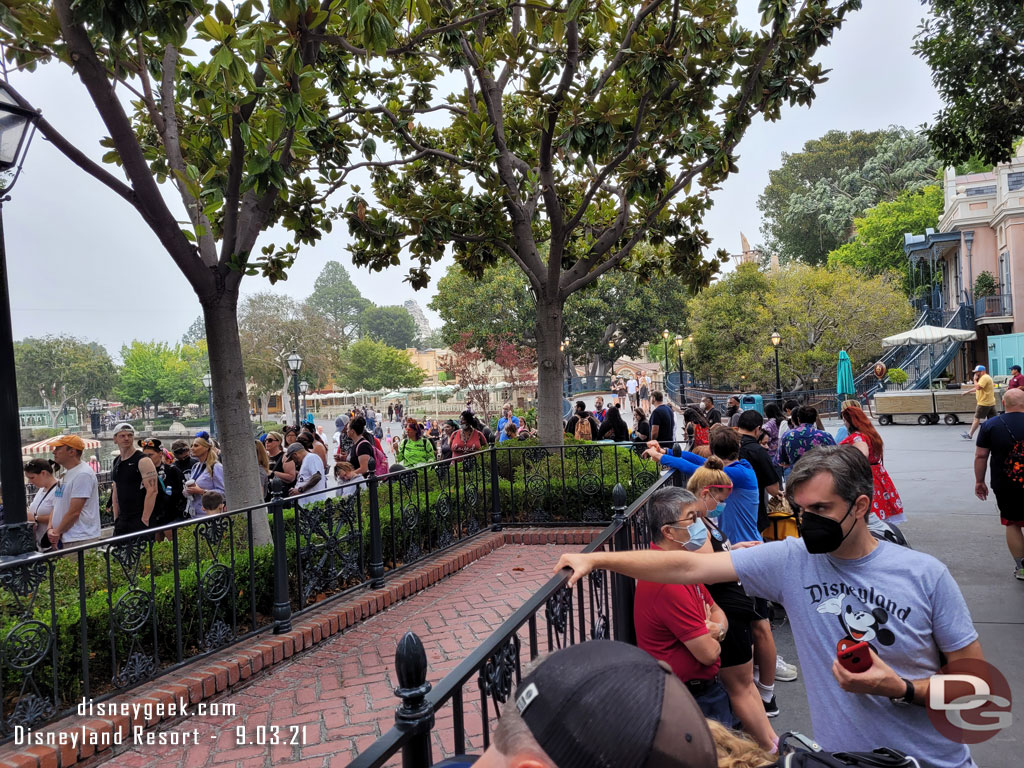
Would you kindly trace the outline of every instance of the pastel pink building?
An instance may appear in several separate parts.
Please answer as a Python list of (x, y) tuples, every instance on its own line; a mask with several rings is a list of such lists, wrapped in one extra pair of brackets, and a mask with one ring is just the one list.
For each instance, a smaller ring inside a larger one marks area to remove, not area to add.
[[(964, 354), (955, 361), (955, 376), (962, 381), (969, 377), (964, 369), (979, 363), (987, 365), (994, 375), (1005, 375), (1007, 371), (997, 370), (996, 360), (989, 366), (990, 337), (1024, 332), (1024, 148), (1024, 144), (1015, 158), (987, 173), (958, 176), (949, 168), (944, 175), (944, 209), (936, 231), (929, 229), (922, 235), (906, 234), (904, 247), (915, 275), (922, 275), (921, 285), (929, 285), (926, 275), (930, 272), (939, 277), (915, 301), (919, 309), (929, 309), (932, 325), (952, 325), (977, 331), (978, 341), (968, 343)], [(995, 277), (995, 296), (975, 296), (975, 282), (984, 271)]]

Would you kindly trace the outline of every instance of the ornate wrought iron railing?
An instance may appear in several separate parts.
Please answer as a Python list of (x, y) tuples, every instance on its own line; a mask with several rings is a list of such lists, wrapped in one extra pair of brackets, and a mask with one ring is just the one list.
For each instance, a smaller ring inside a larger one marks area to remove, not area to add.
[[(385, 575), (489, 529), (537, 522), (571, 525), (610, 518), (612, 487), (621, 482), (633, 499), (658, 480), (655, 464), (640, 458), (630, 445), (592, 444), (549, 448), (508, 444), (457, 460), (434, 463), (360, 481), (349, 487), (274, 499), (267, 504), (184, 521), (151, 530), (0, 563), (0, 742), (12, 738), (14, 726), (37, 727), (69, 713), (82, 698), (107, 698), (260, 632), (289, 632), (292, 616), (368, 585), (381, 586)], [(254, 527), (261, 515), (270, 521), (274, 545), (255, 546)]]
[[(397, 695), (402, 701), (396, 712), (395, 726), (357, 756), (348, 768), (380, 768), (401, 751), (404, 768), (426, 768), (434, 763), (434, 753), (447, 757), (466, 754), (469, 748), (483, 750), (489, 745), (491, 724), (521, 678), (524, 659), (531, 661), (541, 655), (582, 641), (609, 638), (635, 643), (633, 628), (633, 600), (636, 584), (630, 579), (596, 570), (572, 589), (566, 586), (568, 574), (554, 576), (454, 670), (434, 687), (427, 680), (427, 662), (423, 645), (414, 633), (406, 633), (396, 650)], [(613, 489), (613, 521), (582, 551), (589, 552), (604, 548), (616, 550), (647, 548), (651, 542), (644, 509), (652, 493), (667, 485), (684, 481), (678, 472), (665, 472), (626, 508), (626, 489), (620, 484)], [(434, 726), (437, 719), (451, 717), (454, 737), (446, 743)], [(479, 723), (480, 740), (471, 745), (467, 735), (474, 720)]]

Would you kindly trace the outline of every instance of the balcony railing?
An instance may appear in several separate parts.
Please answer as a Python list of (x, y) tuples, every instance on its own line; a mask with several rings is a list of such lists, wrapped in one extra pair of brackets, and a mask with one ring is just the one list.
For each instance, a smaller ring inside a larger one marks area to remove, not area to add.
[(998, 294), (979, 298), (975, 302), (975, 315), (977, 320), (982, 320), (986, 318), (1003, 317), (1008, 317), (1012, 316), (1012, 298), (1011, 294)]

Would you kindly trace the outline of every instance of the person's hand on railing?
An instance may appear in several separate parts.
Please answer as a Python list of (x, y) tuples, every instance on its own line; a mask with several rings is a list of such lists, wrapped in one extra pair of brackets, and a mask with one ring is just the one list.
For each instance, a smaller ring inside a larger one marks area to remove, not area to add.
[(552, 572), (558, 576), (560, 571), (565, 568), (570, 568), (572, 573), (567, 584), (568, 587), (572, 587), (581, 579), (590, 573), (594, 567), (594, 554), (589, 554), (574, 553), (572, 554), (562, 554)]

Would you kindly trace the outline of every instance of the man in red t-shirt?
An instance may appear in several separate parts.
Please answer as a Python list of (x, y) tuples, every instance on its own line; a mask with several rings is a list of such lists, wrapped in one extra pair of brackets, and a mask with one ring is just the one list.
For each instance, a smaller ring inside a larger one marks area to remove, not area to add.
[(1014, 365), (1010, 367), (1011, 376), (1007, 383), (1007, 390), (1017, 388), (1024, 389), (1024, 375), (1022, 375), (1021, 366), (1017, 365)]
[[(667, 662), (693, 695), (705, 716), (732, 728), (735, 723), (728, 696), (718, 677), (721, 650), (720, 641), (725, 637), (727, 623), (724, 612), (714, 602), (704, 585), (660, 584), (638, 580), (634, 605), (634, 620), (638, 646), (657, 659)], [(697, 551), (706, 544), (707, 530), (697, 511), (697, 497), (683, 488), (666, 488), (654, 494), (648, 503), (647, 516), (654, 541), (652, 549)]]

